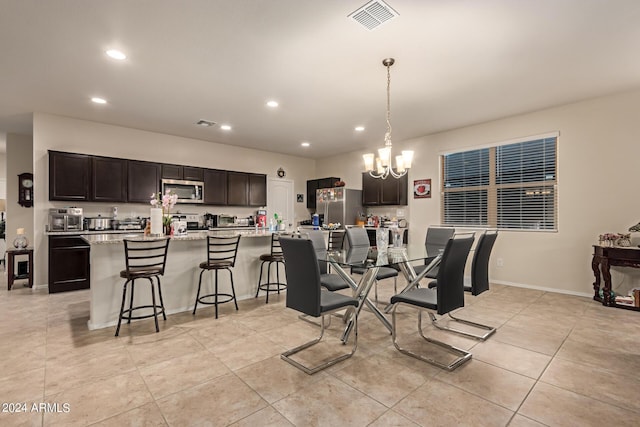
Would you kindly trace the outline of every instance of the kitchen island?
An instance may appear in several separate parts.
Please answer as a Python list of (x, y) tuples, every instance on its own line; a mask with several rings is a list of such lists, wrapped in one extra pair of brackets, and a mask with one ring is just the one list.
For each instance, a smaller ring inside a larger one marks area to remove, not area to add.
[[(254, 298), (259, 274), (259, 256), (270, 251), (272, 231), (253, 230), (235, 230), (191, 232), (184, 236), (173, 236), (169, 245), (165, 273), (161, 280), (164, 303), (167, 314), (193, 310), (200, 270), (199, 263), (206, 260), (206, 236), (241, 236), (236, 262), (233, 272), (237, 300)], [(89, 330), (114, 326), (117, 322), (121, 303), (124, 280), (118, 275), (125, 267), (123, 239), (142, 238), (141, 234), (105, 234), (90, 234), (81, 236), (90, 244), (90, 275), (91, 279), (90, 294), (90, 317), (88, 323)], [(150, 292), (141, 280), (134, 297), (134, 305), (147, 305), (150, 298)], [(219, 276), (221, 290), (230, 287), (228, 275), (224, 274)], [(203, 275), (203, 287), (212, 285), (212, 273)]]

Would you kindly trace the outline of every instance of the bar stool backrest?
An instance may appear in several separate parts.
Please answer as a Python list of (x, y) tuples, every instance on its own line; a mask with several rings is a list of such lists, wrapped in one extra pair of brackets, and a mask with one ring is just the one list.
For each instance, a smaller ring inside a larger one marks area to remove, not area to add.
[(283, 254), (281, 246), (279, 240), (282, 237), (289, 236), (285, 234), (283, 234), (273, 233), (271, 237), (272, 237), (271, 242), (271, 256), (283, 256)]
[(155, 239), (146, 239), (142, 240), (138, 239), (124, 239), (126, 269), (128, 273), (135, 272), (148, 271), (149, 273), (163, 275), (165, 268), (168, 249), (170, 239), (167, 237)]
[(328, 245), (328, 250), (333, 251), (338, 250), (342, 250), (344, 242), (346, 232), (343, 230), (332, 230), (329, 232)]
[(457, 308), (464, 306), (464, 271), (467, 258), (474, 240), (473, 233), (457, 234), (449, 239), (444, 250), (437, 277), (437, 308), (438, 314), (445, 314)]
[(207, 259), (209, 263), (215, 262), (226, 261), (230, 262), (232, 267), (234, 266), (237, 254), (240, 239), (240, 235), (233, 237), (229, 237), (207, 236)]

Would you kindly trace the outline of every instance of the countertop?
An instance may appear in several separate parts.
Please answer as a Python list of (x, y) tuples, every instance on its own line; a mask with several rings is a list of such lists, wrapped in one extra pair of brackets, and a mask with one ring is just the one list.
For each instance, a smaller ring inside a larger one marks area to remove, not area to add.
[[(249, 229), (232, 229), (205, 231), (191, 231), (182, 236), (170, 236), (171, 240), (178, 241), (187, 241), (204, 240), (207, 236), (232, 237), (239, 235), (245, 238), (252, 238), (269, 237), (275, 233), (288, 233), (285, 231), (273, 232), (266, 230), (256, 230), (253, 228)], [(158, 239), (158, 237), (145, 236), (140, 233), (104, 233), (100, 234), (83, 234), (80, 236), (91, 245), (102, 244), (120, 244), (124, 239), (151, 240)]]

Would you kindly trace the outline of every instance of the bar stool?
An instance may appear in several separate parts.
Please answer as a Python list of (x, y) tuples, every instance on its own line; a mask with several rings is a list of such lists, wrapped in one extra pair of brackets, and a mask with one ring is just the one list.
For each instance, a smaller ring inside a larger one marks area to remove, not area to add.
[[(158, 317), (159, 312), (166, 321), (166, 315), (162, 296), (160, 276), (163, 276), (164, 272), (170, 239), (167, 237), (154, 239), (123, 239), (124, 246), (126, 269), (120, 272), (120, 277), (126, 279), (123, 288), (123, 294), (120, 312), (115, 336), (119, 335), (122, 320), (127, 319), (128, 325), (132, 320), (154, 317), (156, 332), (159, 332)], [(135, 281), (139, 279), (145, 279), (149, 280), (151, 287), (152, 304), (133, 307)], [(152, 314), (133, 316), (133, 311), (149, 308), (153, 310)], [(124, 309), (127, 291), (127, 286), (131, 282), (129, 309)], [(155, 283), (158, 289), (160, 304), (156, 303), (154, 282), (153, 278), (157, 279)]]
[[(284, 258), (281, 246), (280, 247), (279, 237), (290, 237), (287, 235), (274, 233), (271, 237), (271, 250), (269, 254), (262, 254), (259, 259), (262, 261), (260, 267), (260, 272), (257, 291), (255, 297), (257, 298), (261, 290), (266, 291), (266, 299), (265, 303), (268, 303), (269, 295), (270, 292), (275, 292), (280, 293), (280, 291), (286, 289), (286, 283), (280, 282), (279, 273), (279, 263), (284, 267)], [(273, 263), (275, 263), (276, 277), (276, 282), (270, 282), (271, 278), (271, 267)], [(262, 276), (265, 263), (267, 263), (267, 273), (266, 282), (262, 284)]]
[[(234, 267), (241, 235), (234, 237), (221, 237), (207, 236), (207, 261), (200, 263), (198, 268), (202, 269), (200, 275), (197, 293), (193, 311), (193, 315), (195, 315), (198, 302), (202, 304), (215, 305), (215, 318), (218, 319), (218, 305), (233, 301), (237, 311), (238, 307), (235, 292), (232, 272), (231, 268)], [(214, 292), (206, 295), (200, 296), (203, 272), (212, 270), (215, 271), (215, 277)], [(230, 273), (231, 289), (232, 294), (226, 293), (220, 293), (218, 290), (218, 272), (221, 270), (226, 270)], [(215, 301), (205, 301), (205, 298), (213, 297)], [(220, 300), (221, 295), (224, 299)]]

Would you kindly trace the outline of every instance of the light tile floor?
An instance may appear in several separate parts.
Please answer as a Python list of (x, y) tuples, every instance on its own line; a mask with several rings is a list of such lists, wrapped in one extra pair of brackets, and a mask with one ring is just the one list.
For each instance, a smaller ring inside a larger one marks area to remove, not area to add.
[[(498, 285), (479, 297), (468, 296), (459, 316), (498, 326), (498, 332), (484, 343), (426, 327), (426, 333), (473, 352), (473, 360), (450, 373), (396, 352), (385, 329), (371, 313), (363, 309), (359, 324), (358, 350), (352, 358), (310, 377), (279, 358), (280, 353), (312, 338), (319, 329), (297, 318), (297, 313), (284, 307), (284, 295), (270, 295), (270, 304), (264, 304), (264, 297), (239, 302), (238, 313), (230, 303), (222, 306), (220, 319), (214, 320), (212, 307), (199, 309), (196, 316), (182, 312), (161, 322), (161, 333), (155, 333), (152, 319), (123, 326), (120, 337), (114, 338), (114, 328), (92, 331), (87, 330), (89, 292), (83, 291), (50, 295), (42, 291), (33, 292), (19, 284), (7, 293), (6, 278), (0, 280), (0, 426), (38, 426), (198, 426), (213, 425), (254, 426), (434, 426), (566, 426), (640, 426), (640, 313), (600, 306), (590, 299)], [(416, 338), (416, 311), (406, 308), (399, 311), (399, 328), (407, 344), (428, 352), (433, 350)], [(333, 317), (326, 343), (301, 358), (320, 359), (331, 352), (347, 350), (336, 342), (341, 320)], [(388, 299), (392, 284), (380, 283), (379, 294)]]

